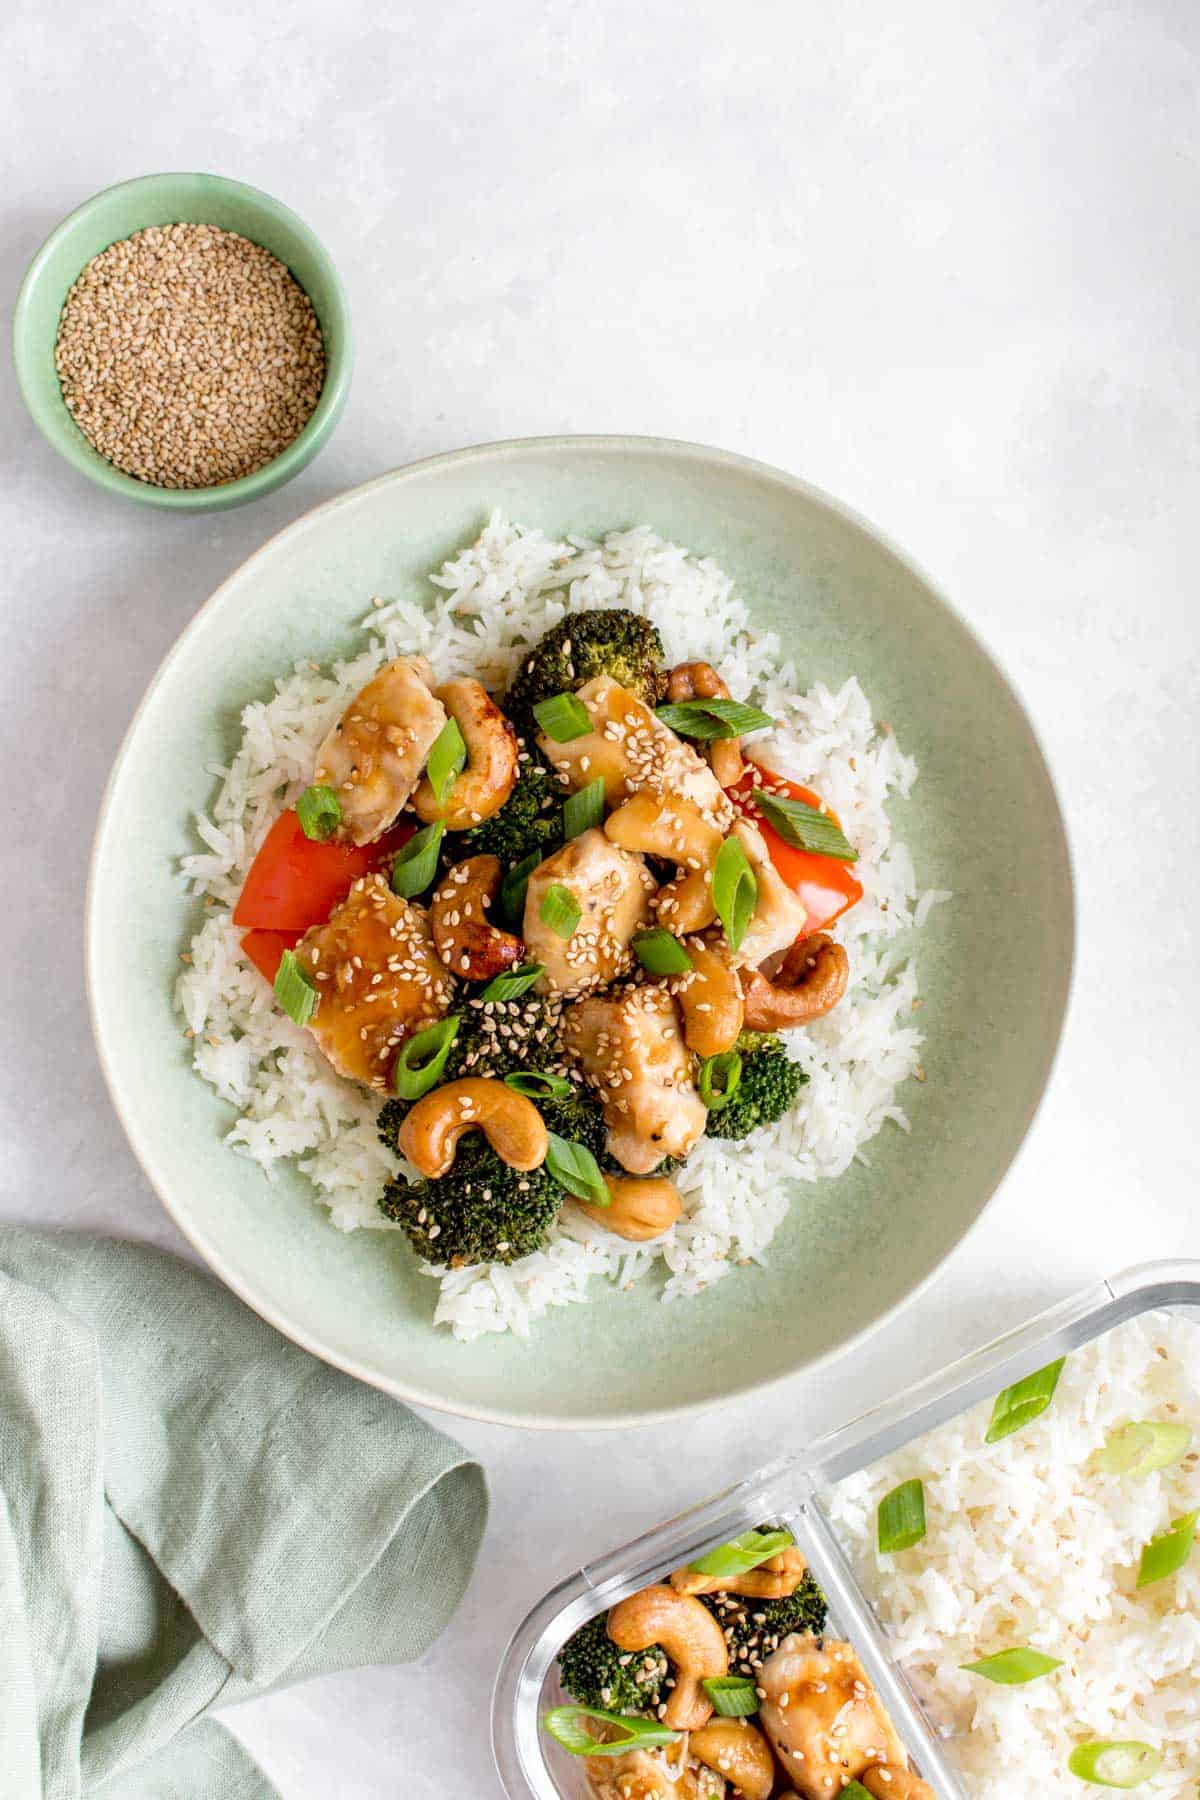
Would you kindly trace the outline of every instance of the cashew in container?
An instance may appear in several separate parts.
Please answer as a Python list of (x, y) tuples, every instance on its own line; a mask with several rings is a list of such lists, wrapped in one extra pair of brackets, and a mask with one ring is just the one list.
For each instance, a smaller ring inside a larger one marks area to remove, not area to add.
[(776, 1599), (790, 1597), (799, 1587), (807, 1568), (806, 1559), (794, 1545), (754, 1568), (738, 1575), (725, 1577), (706, 1575), (688, 1566), (675, 1571), (669, 1579), (678, 1592), (695, 1595), (720, 1592), (761, 1599)]
[(829, 1013), (844, 996), (849, 980), (849, 959), (845, 948), (825, 933), (816, 933), (797, 942), (788, 950), (777, 973), (771, 979), (758, 970), (744, 969), (739, 972), (745, 1001), (745, 1027), (755, 1031), (777, 1031), (807, 1024)]
[[(670, 702), (684, 702), (694, 699), (731, 698), (727, 685), (708, 662), (695, 661), (677, 665), (671, 672), (668, 682), (667, 697)], [(740, 779), (745, 766), (740, 747), (740, 737), (710, 740), (703, 746), (712, 771), (723, 788), (731, 788)]]
[(663, 1177), (624, 1178), (606, 1174), (604, 1178), (611, 1198), (610, 1206), (604, 1207), (581, 1201), (576, 1202), (594, 1220), (616, 1234), (632, 1241), (649, 1241), (662, 1235), (681, 1217), (682, 1205), (675, 1183)]
[(422, 779), (413, 796), (414, 809), (425, 824), (442, 820), (450, 831), (467, 830), (495, 814), (509, 797), (517, 776), (518, 754), (515, 730), (478, 681), (460, 677), (435, 689), (436, 698), (459, 726), (466, 748), (467, 764), (451, 785), (444, 801), (439, 803), (428, 777)]
[(936, 1800), (934, 1790), (922, 1779), (910, 1770), (895, 1764), (877, 1764), (862, 1773), (859, 1778), (862, 1785), (877, 1800)]
[(440, 1178), (452, 1168), (459, 1139), (466, 1131), (477, 1128), (483, 1131), (495, 1153), (510, 1167), (526, 1172), (542, 1166), (548, 1150), (548, 1132), (537, 1107), (528, 1099), (508, 1087), (502, 1081), (468, 1076), (435, 1088), (414, 1104), (399, 1129), (398, 1140), (402, 1153), (426, 1178)]
[(747, 1800), (769, 1800), (774, 1785), (775, 1763), (769, 1744), (761, 1732), (745, 1719), (716, 1717), (690, 1735), (689, 1754), (720, 1775)]
[(662, 1716), (668, 1728), (684, 1731), (696, 1730), (712, 1716), (713, 1708), (700, 1683), (728, 1674), (727, 1650), (721, 1626), (699, 1599), (678, 1594), (669, 1584), (655, 1584), (617, 1604), (608, 1614), (607, 1629), (609, 1637), (622, 1650), (637, 1651), (658, 1644), (675, 1666), (675, 1684)]
[(429, 915), (431, 931), (440, 959), (457, 976), (468, 981), (486, 981), (521, 962), (524, 951), (522, 940), (490, 923), (485, 914), (499, 892), (503, 873), (498, 857), (482, 854), (463, 861), (450, 870), (432, 896)]

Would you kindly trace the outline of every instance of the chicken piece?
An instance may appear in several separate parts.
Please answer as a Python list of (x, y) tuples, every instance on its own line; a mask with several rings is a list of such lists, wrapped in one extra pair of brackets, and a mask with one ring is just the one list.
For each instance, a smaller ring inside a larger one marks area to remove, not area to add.
[(762, 1692), (759, 1719), (801, 1800), (829, 1800), (875, 1764), (891, 1764), (907, 1770), (907, 1755), (852, 1646), (847, 1643), (795, 1633), (784, 1640), (758, 1673), (758, 1684)]
[(863, 1773), (862, 1784), (867, 1792), (878, 1800), (938, 1800), (932, 1787), (908, 1768), (893, 1764), (877, 1764)]
[(296, 948), (296, 957), (321, 996), (308, 1028), (338, 1074), (386, 1092), (396, 1049), (405, 1039), (443, 1016), (450, 1007), (454, 985), (436, 953), (424, 911), (394, 894), (381, 874), (361, 877), (324, 925), (311, 928)]
[[(606, 985), (629, 971), (632, 961), (629, 943), (636, 930), (649, 922), (654, 882), (641, 857), (610, 843), (601, 829), (593, 828), (574, 838), (536, 868), (529, 878), (522, 931), (527, 959), (544, 966), (534, 991), (572, 995), (596, 985)], [(542, 920), (541, 909), (552, 884), (563, 886), (580, 906), (580, 920), (570, 938), (564, 939)]]
[(692, 1763), (680, 1770), (673, 1766), (679, 1759), (672, 1748), (664, 1751), (634, 1750), (617, 1756), (591, 1757), (585, 1760), (589, 1786), (596, 1800), (721, 1800), (727, 1791), (725, 1782), (713, 1772)]
[(431, 692), (432, 670), (423, 657), (403, 657), (386, 664), (356, 696), (317, 751), (314, 784), (334, 787), (343, 812), (336, 836), (358, 845), (368, 844), (388, 828), (415, 789), (430, 750), (448, 720), (444, 706)]
[(788, 887), (774, 867), (764, 840), (756, 827), (746, 820), (740, 819), (734, 823), (732, 835), (742, 844), (758, 885), (755, 909), (739, 949), (732, 959), (737, 967), (756, 968), (790, 947), (805, 930), (807, 910), (797, 895)]
[(640, 790), (692, 800), (707, 823), (724, 834), (732, 817), (732, 807), (708, 765), (692, 746), (672, 732), (644, 702), (607, 676), (595, 676), (577, 691), (593, 722), (594, 730), (568, 742), (559, 742), (539, 733), (537, 745), (573, 791), (603, 776), (607, 804), (611, 807)]
[(693, 1081), (691, 1059), (687, 1051), (675, 1002), (664, 985), (644, 984), (616, 994), (583, 998), (565, 1011), (562, 1038), (603, 1098), (610, 1154), (631, 1174), (648, 1175), (666, 1156), (685, 1158), (704, 1131), (707, 1114)]

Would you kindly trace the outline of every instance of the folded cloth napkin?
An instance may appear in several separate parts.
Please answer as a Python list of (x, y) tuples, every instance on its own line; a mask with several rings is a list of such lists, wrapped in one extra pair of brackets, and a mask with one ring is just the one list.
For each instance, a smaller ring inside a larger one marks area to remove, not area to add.
[(267, 1800), (276, 1790), (210, 1711), (324, 1671), (418, 1658), (447, 1623), (466, 1587), (483, 1531), (487, 1501), (482, 1471), (458, 1446), (391, 1399), (309, 1358), (201, 1273), (153, 1249), (91, 1238), (0, 1227), (0, 1793), (4, 1800), (64, 1800), (99, 1792), (108, 1800)]

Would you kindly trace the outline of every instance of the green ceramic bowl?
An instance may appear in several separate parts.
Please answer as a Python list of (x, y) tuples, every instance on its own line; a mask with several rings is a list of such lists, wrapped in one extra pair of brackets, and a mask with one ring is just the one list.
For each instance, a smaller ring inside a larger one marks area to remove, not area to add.
[[(19, 384), (30, 413), (45, 437), (75, 468), (112, 493), (146, 504), (183, 512), (230, 508), (269, 493), (299, 473), (326, 443), (345, 407), (353, 361), (349, 311), (344, 289), (332, 261), (310, 228), (283, 203), (250, 186), (212, 174), (154, 174), (115, 185), (87, 201), (62, 222), (33, 259), (20, 289), (14, 317), (14, 354)], [(85, 265), (103, 249), (143, 228), (177, 222), (203, 223), (242, 234), (265, 247), (287, 265), (312, 302), (324, 337), (326, 376), (320, 399), (305, 428), (282, 453), (255, 473), (215, 487), (185, 490), (161, 489), (128, 476), (95, 451), (74, 422), (63, 400), (54, 357), (59, 320), (67, 293)]]
[[(924, 1285), (982, 1212), (1026, 1134), (1049, 1074), (1066, 1003), (1073, 950), (1073, 888), (1062, 820), (1041, 750), (1014, 690), (970, 629), (903, 557), (854, 515), (801, 482), (768, 467), (700, 447), (636, 438), (564, 438), (502, 444), (446, 455), (382, 477), (315, 510), (268, 543), (216, 592), (180, 639), (151, 686), (118, 757), (98, 824), (88, 912), (90, 984), (97, 1042), (116, 1106), (148, 1177), (195, 1248), (244, 1300), (310, 1351), (395, 1394), (436, 1408), (529, 1426), (617, 1426), (725, 1400), (842, 1351)], [(765, 1267), (739, 1269), (695, 1299), (662, 1306), (652, 1281), (627, 1294), (597, 1283), (593, 1304), (548, 1314), (525, 1341), (509, 1336), (463, 1345), (431, 1325), (435, 1293), (399, 1234), (338, 1234), (301, 1176), (287, 1171), (273, 1183), (220, 1142), (234, 1115), (193, 1072), (171, 996), (181, 949), (201, 910), (182, 895), (175, 861), (196, 845), (188, 823), (214, 796), (206, 765), (227, 761), (237, 741), (239, 710), (299, 658), (345, 655), (371, 595), (428, 600), (427, 571), (476, 534), (493, 506), (552, 532), (598, 533), (645, 520), (731, 571), (757, 622), (778, 629), (804, 680), (839, 684), (853, 672), (923, 769), (913, 796), (893, 813), (925, 885), (954, 889), (956, 899), (933, 912), (919, 946), (927, 1081), (902, 1090), (912, 1133), (887, 1128), (870, 1146), (870, 1166), (797, 1192)]]

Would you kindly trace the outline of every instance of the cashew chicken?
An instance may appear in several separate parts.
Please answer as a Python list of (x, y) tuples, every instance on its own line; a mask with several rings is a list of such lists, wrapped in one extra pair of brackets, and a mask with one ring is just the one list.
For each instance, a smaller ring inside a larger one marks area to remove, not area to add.
[(538, 747), (573, 791), (600, 777), (604, 780), (607, 805), (614, 806), (637, 790), (689, 799), (717, 829), (726, 829), (733, 810), (712, 770), (689, 744), (672, 732), (644, 702), (607, 676), (596, 676), (576, 691), (592, 722), (593, 730), (564, 743), (539, 733)]
[(622, 991), (583, 998), (565, 1010), (563, 1021), (563, 1040), (603, 1099), (609, 1153), (632, 1175), (649, 1175), (666, 1156), (685, 1157), (705, 1130), (707, 1112), (697, 1092), (674, 1001), (664, 986), (649, 983)]
[(527, 1173), (543, 1164), (548, 1150), (548, 1131), (535, 1104), (505, 1085), (501, 1080), (467, 1076), (435, 1088), (416, 1102), (404, 1118), (398, 1140), (401, 1151), (423, 1176), (432, 1179), (445, 1175), (453, 1165), (458, 1141), (470, 1129), (482, 1130), (495, 1154), (511, 1167)]
[(745, 1026), (757, 1031), (776, 1031), (806, 1024), (829, 1013), (844, 996), (849, 980), (849, 959), (845, 948), (825, 933), (816, 933), (797, 942), (789, 949), (776, 973), (770, 977), (758, 970), (742, 970), (740, 975), (745, 1004)]
[(744, 1011), (741, 978), (732, 967), (723, 945), (706, 943), (702, 938), (690, 937), (685, 946), (692, 962), (691, 970), (672, 980), (671, 987), (682, 1014), (685, 1043), (695, 1055), (705, 1059), (732, 1049), (743, 1026)]
[(936, 1800), (934, 1790), (922, 1779), (905, 1766), (890, 1764), (877, 1764), (864, 1771), (861, 1777), (861, 1783), (876, 1800)]
[[(636, 929), (649, 922), (653, 880), (641, 859), (610, 842), (599, 827), (581, 833), (540, 864), (528, 878), (522, 933), (529, 960), (542, 964), (543, 972), (536, 985), (539, 993), (577, 994), (592, 986), (609, 983), (628, 972), (633, 960), (629, 945)], [(544, 916), (555, 888), (565, 890), (568, 901), (578, 908), (579, 918), (565, 937), (553, 917)]]
[(694, 1731), (706, 1723), (714, 1709), (700, 1684), (704, 1680), (724, 1676), (728, 1671), (727, 1651), (721, 1627), (711, 1612), (697, 1599), (679, 1594), (667, 1584), (654, 1584), (627, 1598), (608, 1612), (607, 1634), (621, 1650), (638, 1651), (658, 1644), (675, 1666), (675, 1684), (664, 1708), (663, 1721), (671, 1730)]
[(430, 922), (434, 943), (443, 962), (460, 979), (485, 982), (520, 962), (525, 951), (521, 939), (491, 923), (486, 916), (500, 889), (502, 874), (499, 858), (486, 854), (467, 859), (450, 870), (430, 900)]
[(451, 783), (443, 801), (439, 801), (427, 776), (417, 788), (412, 802), (419, 817), (427, 824), (441, 819), (449, 830), (464, 831), (491, 817), (504, 805), (515, 783), (518, 764), (517, 740), (514, 728), (477, 680), (461, 677), (436, 688), (436, 697), (460, 728), (468, 756), (464, 769)]
[(852, 1646), (846, 1643), (798, 1634), (786, 1638), (759, 1672), (760, 1720), (801, 1800), (826, 1800), (877, 1763), (907, 1770), (908, 1757)]
[(691, 1734), (688, 1745), (689, 1755), (717, 1773), (745, 1800), (769, 1800), (774, 1785), (775, 1763), (769, 1744), (761, 1732), (745, 1718), (714, 1717)]
[(633, 1750), (622, 1754), (588, 1758), (585, 1763), (590, 1789), (596, 1800), (712, 1800), (721, 1793), (721, 1786), (705, 1777), (698, 1779), (689, 1767), (678, 1768), (678, 1758), (672, 1755), (675, 1746), (668, 1746), (662, 1751)]
[(414, 790), (428, 754), (446, 722), (446, 710), (431, 691), (432, 671), (424, 657), (403, 657), (386, 664), (354, 698), (317, 751), (313, 784), (334, 787), (342, 810), (337, 837), (363, 846), (386, 831)]
[(674, 863), (682, 872), (658, 891), (653, 904), (658, 922), (677, 935), (702, 929), (716, 918), (711, 891), (711, 868), (723, 840), (721, 831), (694, 801), (677, 794), (659, 794), (641, 790), (615, 808), (605, 823), (606, 836), (623, 847)]
[[(667, 698), (672, 704), (696, 699), (731, 698), (727, 685), (708, 662), (695, 661), (676, 665), (668, 678)], [(725, 790), (735, 785), (742, 775), (745, 766), (740, 747), (740, 737), (708, 740), (705, 745), (707, 759), (718, 782)]]
[(807, 1568), (806, 1560), (797, 1547), (791, 1546), (753, 1569), (728, 1577), (706, 1575), (688, 1566), (675, 1571), (670, 1577), (671, 1583), (679, 1592), (695, 1595), (720, 1592), (759, 1599), (777, 1599), (789, 1597), (798, 1590)]

